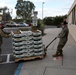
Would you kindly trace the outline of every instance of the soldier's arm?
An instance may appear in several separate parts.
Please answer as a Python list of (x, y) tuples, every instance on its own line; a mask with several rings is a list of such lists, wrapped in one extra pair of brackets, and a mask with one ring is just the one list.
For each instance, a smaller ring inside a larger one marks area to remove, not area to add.
[(8, 38), (9, 36), (9, 34), (4, 32), (5, 31), (0, 30), (0, 35), (3, 37)]
[(66, 30), (62, 30), (58, 36), (58, 38), (63, 38), (66, 34)]

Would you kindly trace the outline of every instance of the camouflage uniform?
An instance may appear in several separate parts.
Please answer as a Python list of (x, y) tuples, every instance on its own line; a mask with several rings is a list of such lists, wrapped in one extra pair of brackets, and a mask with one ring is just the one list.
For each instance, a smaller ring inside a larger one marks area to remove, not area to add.
[(58, 34), (59, 42), (57, 48), (56, 54), (54, 55), (53, 56), (53, 57), (62, 56), (63, 56), (62, 50), (66, 43), (68, 39), (68, 36), (69, 30), (66, 24), (65, 26), (63, 26), (61, 31), (59, 35)]
[(68, 39), (68, 35), (69, 31), (67, 25), (63, 27), (62, 30), (58, 36), (58, 38), (60, 38), (57, 48), (57, 52), (62, 52), (62, 50), (66, 43)]
[(3, 41), (2, 39), (4, 39), (2, 37), (8, 38), (9, 37), (9, 33), (4, 32), (3, 29), (0, 29), (0, 56), (1, 54), (1, 45)]

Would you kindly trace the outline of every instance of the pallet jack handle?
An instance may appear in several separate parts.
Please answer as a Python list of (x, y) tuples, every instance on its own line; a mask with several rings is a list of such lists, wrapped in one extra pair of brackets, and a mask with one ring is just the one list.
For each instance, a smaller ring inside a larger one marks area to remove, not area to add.
[(47, 49), (52, 42), (58, 38), (56, 36), (45, 48)]

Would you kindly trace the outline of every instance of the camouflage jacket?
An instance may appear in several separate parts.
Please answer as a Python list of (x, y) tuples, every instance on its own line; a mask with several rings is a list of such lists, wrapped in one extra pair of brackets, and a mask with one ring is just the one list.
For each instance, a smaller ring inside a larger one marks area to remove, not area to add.
[(59, 39), (60, 37), (60, 43), (64, 43), (68, 40), (68, 36), (69, 30), (67, 26), (65, 26), (65, 28), (64, 26), (58, 36)]
[(9, 33), (4, 32), (1, 28), (0, 31), (0, 40), (1, 42), (3, 37), (8, 38), (9, 37)]

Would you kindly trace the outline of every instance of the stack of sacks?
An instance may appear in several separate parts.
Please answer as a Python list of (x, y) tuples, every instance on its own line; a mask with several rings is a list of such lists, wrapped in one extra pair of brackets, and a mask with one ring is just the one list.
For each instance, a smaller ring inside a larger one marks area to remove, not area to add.
[(44, 51), (42, 39), (42, 35), (41, 31), (38, 30), (37, 32), (27, 31), (19, 31), (21, 32), (17, 34), (17, 33), (12, 35), (13, 47), (13, 54), (15, 58), (23, 58), (27, 57), (36, 56), (43, 55), (44, 53)]
[(24, 34), (24, 41), (23, 42), (25, 47), (24, 50), (25, 52), (24, 53), (25, 57), (29, 57), (33, 56), (34, 47), (33, 40), (33, 32), (31, 31), (21, 31), (22, 34)]
[(13, 43), (12, 41), (13, 45), (13, 52), (14, 56), (19, 58), (24, 57), (24, 45), (22, 41), (23, 41), (23, 39), (24, 35), (20, 33), (17, 33), (13, 35), (12, 36)]
[(37, 56), (45, 54), (44, 53), (43, 43), (42, 39), (42, 35), (41, 31), (37, 30), (37, 32), (33, 32), (33, 36), (34, 46), (34, 55)]
[(30, 31), (26, 31), (24, 32), (20, 32), (18, 35), (17, 33), (12, 36), (13, 46), (13, 53), (15, 58), (21, 58), (26, 57), (33, 56), (33, 33)]

